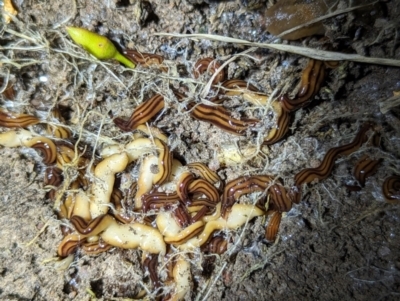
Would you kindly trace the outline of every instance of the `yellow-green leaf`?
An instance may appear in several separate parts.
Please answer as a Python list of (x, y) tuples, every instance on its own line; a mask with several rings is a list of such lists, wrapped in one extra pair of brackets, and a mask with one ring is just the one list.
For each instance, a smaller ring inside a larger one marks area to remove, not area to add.
[(135, 64), (128, 59), (120, 53), (118, 51), (114, 44), (106, 37), (95, 33), (85, 29), (76, 27), (65, 27), (68, 33), (75, 43), (80, 45), (87, 51), (97, 58), (101, 60), (106, 59), (115, 59), (117, 60), (126, 66), (131, 68), (135, 68)]

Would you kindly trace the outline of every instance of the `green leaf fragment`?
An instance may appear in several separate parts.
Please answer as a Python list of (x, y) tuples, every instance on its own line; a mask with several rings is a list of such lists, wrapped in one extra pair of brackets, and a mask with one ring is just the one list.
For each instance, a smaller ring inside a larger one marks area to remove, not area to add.
[(136, 65), (119, 52), (115, 46), (108, 38), (82, 28), (68, 26), (66, 29), (68, 33), (74, 42), (80, 45), (87, 51), (98, 59), (103, 60), (110, 59), (114, 59), (125, 65), (127, 67), (131, 68), (135, 68)]

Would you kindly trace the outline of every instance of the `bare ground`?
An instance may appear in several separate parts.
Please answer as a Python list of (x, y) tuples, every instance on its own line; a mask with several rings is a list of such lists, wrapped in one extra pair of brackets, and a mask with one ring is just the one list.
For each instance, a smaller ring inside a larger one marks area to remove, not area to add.
[[(218, 259), (210, 277), (204, 277), (200, 261), (194, 258), (191, 267), (196, 280), (188, 300), (396, 300), (400, 297), (399, 206), (385, 203), (381, 190), (383, 179), (400, 171), (400, 108), (394, 108), (385, 114), (381, 113), (379, 103), (400, 89), (400, 72), (398, 68), (343, 62), (331, 72), (312, 106), (297, 113), (290, 133), (283, 141), (263, 150), (257, 157), (238, 165), (221, 166), (217, 156), (233, 142), (243, 145), (255, 145), (255, 137), (234, 138), (207, 124), (195, 121), (175, 107), (168, 86), (178, 86), (184, 77), (191, 78), (190, 70), (199, 57), (222, 57), (242, 51), (242, 47), (209, 41), (167, 38), (151, 35), (158, 32), (179, 33), (213, 33), (262, 42), (269, 38), (257, 23), (263, 8), (249, 9), (258, 6), (251, 1), (247, 6), (238, 2), (187, 1), (111, 2), (78, 1), (75, 8), (72, 1), (15, 1), (19, 22), (10, 24), (9, 28), (31, 37), (33, 42), (3, 30), (0, 45), (12, 45), (11, 49), (1, 50), (6, 57), (20, 63), (22, 58), (38, 61), (18, 69), (2, 59), (2, 76), (9, 74), (17, 92), (16, 102), (2, 102), (2, 106), (21, 112), (35, 113), (46, 118), (48, 109), (56, 103), (67, 105), (73, 109), (70, 124), (76, 134), (84, 126), (83, 139), (93, 146), (96, 140), (91, 133), (123, 141), (129, 139), (113, 126), (108, 113), (125, 116), (152, 92), (167, 92), (169, 107), (154, 124), (171, 135), (170, 144), (175, 146), (174, 153), (189, 162), (202, 161), (219, 170), (219, 175), (228, 180), (243, 174), (267, 173), (282, 177), (288, 186), (292, 184), (294, 174), (303, 168), (318, 165), (328, 149), (351, 140), (363, 122), (369, 120), (379, 125), (383, 146), (381, 150), (363, 148), (356, 153), (338, 161), (332, 175), (326, 180), (310, 186), (302, 202), (291, 210), (283, 220), (276, 244), (268, 245), (263, 242), (265, 220), (257, 219), (238, 233), (233, 233), (229, 252)], [(98, 256), (89, 256), (79, 253), (70, 267), (65, 270), (55, 260), (57, 247), (62, 237), (52, 203), (46, 199), (43, 184), (44, 165), (34, 150), (2, 148), (0, 170), (0, 299), (7, 300), (89, 300), (95, 296), (102, 300), (133, 298), (148, 282), (143, 280), (139, 250), (125, 251), (114, 249)], [(365, 20), (355, 12), (326, 21), (328, 40), (315, 37), (301, 41), (306, 45), (373, 56), (400, 59), (400, 48), (397, 40), (400, 5), (397, 1), (382, 2), (371, 19)], [(70, 24), (87, 28), (108, 36), (117, 44), (164, 55), (171, 67), (168, 77), (155, 70), (137, 69), (130, 71), (111, 63), (100, 64), (69, 44), (63, 27)], [(307, 61), (295, 55), (258, 49), (248, 57), (240, 57), (229, 65), (229, 77), (246, 79), (268, 94), (279, 88), (295, 84)], [(366, 186), (359, 192), (349, 192), (343, 184), (355, 184), (351, 169), (357, 161), (366, 152), (384, 160), (378, 172), (367, 180)], [(188, 92), (197, 95), (205, 81), (189, 82)], [(232, 105), (250, 112), (249, 108), (232, 101)], [(48, 81), (39, 80), (44, 75)]]

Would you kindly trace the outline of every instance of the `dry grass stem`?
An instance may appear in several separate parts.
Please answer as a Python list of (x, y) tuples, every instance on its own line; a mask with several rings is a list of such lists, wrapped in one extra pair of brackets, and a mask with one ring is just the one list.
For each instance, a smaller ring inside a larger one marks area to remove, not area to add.
[(153, 35), (160, 36), (166, 36), (180, 38), (189, 38), (195, 40), (203, 39), (248, 46), (258, 48), (266, 48), (281, 51), (292, 53), (323, 61), (350, 61), (362, 63), (400, 67), (400, 60), (362, 56), (357, 54), (347, 54), (338, 52), (328, 51), (299, 46), (279, 44), (250, 42), (250, 41), (210, 34), (181, 34), (159, 33)]
[(400, 95), (395, 95), (391, 97), (380, 102), (379, 104), (381, 113), (384, 114), (388, 113), (390, 110), (396, 107), (400, 106)]

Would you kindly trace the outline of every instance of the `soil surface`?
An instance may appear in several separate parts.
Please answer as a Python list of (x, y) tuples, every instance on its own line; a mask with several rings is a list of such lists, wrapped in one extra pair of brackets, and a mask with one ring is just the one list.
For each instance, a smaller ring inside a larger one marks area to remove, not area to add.
[[(289, 133), (278, 143), (258, 149), (260, 137), (252, 133), (242, 136), (233, 136), (209, 124), (192, 119), (174, 97), (171, 88), (180, 89), (198, 102), (208, 75), (194, 79), (192, 69), (199, 58), (214, 57), (223, 62), (248, 49), (239, 45), (204, 40), (158, 36), (157, 33), (210, 33), (258, 42), (271, 41), (273, 37), (264, 30), (265, 12), (275, 1), (211, 1), (206, 0), (92, 1), (48, 1), (14, 0), (18, 13), (16, 18), (0, 30), (0, 69), (3, 85), (9, 80), (15, 91), (15, 100), (8, 100), (3, 92), (0, 105), (10, 111), (36, 115), (49, 122), (48, 110), (57, 104), (70, 108), (67, 121), (76, 138), (80, 137), (95, 155), (110, 138), (122, 143), (130, 140), (130, 134), (122, 133), (112, 122), (112, 116), (129, 116), (137, 105), (156, 93), (164, 94), (167, 106), (152, 124), (167, 133), (174, 156), (187, 163), (199, 161), (207, 163), (225, 182), (242, 175), (269, 174), (282, 179), (286, 187), (293, 185), (293, 176), (305, 167), (317, 167), (329, 149), (350, 142), (364, 122), (373, 121), (381, 137), (381, 149), (365, 146), (349, 156), (338, 159), (331, 175), (325, 180), (308, 185), (301, 201), (283, 217), (277, 241), (267, 244), (264, 238), (265, 218), (257, 218), (237, 231), (226, 232), (230, 240), (227, 253), (217, 257), (214, 264), (205, 265), (206, 256), (199, 251), (191, 256), (193, 287), (185, 300), (398, 300), (400, 296), (400, 205), (386, 203), (381, 189), (384, 179), (400, 172), (400, 106), (381, 112), (382, 103), (400, 91), (400, 68), (340, 61), (338, 67), (329, 70), (322, 87), (310, 106), (294, 113)], [(0, 300), (125, 300), (136, 297), (144, 288), (152, 290), (149, 279), (141, 269), (141, 251), (115, 248), (95, 256), (78, 251), (70, 266), (58, 261), (57, 248), (62, 238), (60, 226), (69, 222), (59, 220), (43, 186), (45, 166), (39, 153), (29, 148), (0, 148)], [(322, 21), (325, 34), (282, 43), (382, 58), (400, 59), (399, 25), (400, 1), (388, 0)], [(226, 67), (228, 78), (245, 79), (266, 94), (294, 91), (308, 59), (297, 55), (257, 48), (250, 53), (239, 55)], [(112, 61), (100, 62), (72, 43), (65, 30), (66, 25), (82, 27), (106, 36), (121, 48), (131, 48), (164, 56), (169, 70), (166, 74), (155, 67), (130, 70)], [(237, 114), (265, 119), (261, 133), (275, 124), (271, 109), (255, 107), (238, 98), (232, 98), (223, 104)], [(365, 187), (356, 192), (347, 187), (357, 185), (352, 172), (355, 165), (365, 153), (382, 161), (377, 172), (367, 179)], [(237, 148), (252, 154), (234, 163), (225, 158)], [(335, 9), (345, 8), (360, 2), (341, 0)], [(41, 124), (30, 128), (37, 133), (45, 133)]]

